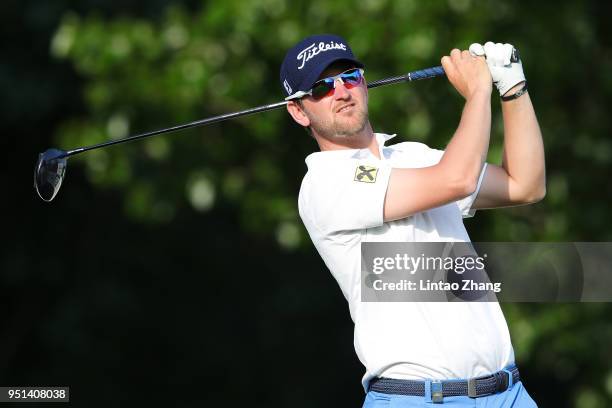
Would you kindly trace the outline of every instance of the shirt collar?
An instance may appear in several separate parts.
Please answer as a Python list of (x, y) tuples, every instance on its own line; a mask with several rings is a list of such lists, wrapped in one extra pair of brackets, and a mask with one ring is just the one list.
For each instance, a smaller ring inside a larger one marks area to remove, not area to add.
[[(307, 156), (305, 160), (308, 167), (309, 168), (328, 161), (335, 161), (339, 159), (364, 159), (369, 158), (378, 159), (366, 148), (361, 149), (345, 149), (331, 150), (319, 152), (315, 152)], [(381, 159), (384, 159), (383, 150), (385, 146), (385, 142), (396, 136), (396, 134), (390, 134), (375, 133)]]

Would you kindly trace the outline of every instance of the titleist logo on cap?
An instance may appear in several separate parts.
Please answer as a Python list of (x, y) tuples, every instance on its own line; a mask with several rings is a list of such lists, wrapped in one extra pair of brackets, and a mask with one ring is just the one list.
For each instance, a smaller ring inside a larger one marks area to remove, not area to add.
[(297, 59), (299, 62), (301, 59), (301, 65), (297, 67), (300, 71), (308, 61), (320, 53), (331, 50), (336, 49), (346, 50), (347, 49), (345, 44), (332, 41), (328, 42), (330, 43), (321, 42), (317, 45), (314, 43), (304, 49), (298, 54)]

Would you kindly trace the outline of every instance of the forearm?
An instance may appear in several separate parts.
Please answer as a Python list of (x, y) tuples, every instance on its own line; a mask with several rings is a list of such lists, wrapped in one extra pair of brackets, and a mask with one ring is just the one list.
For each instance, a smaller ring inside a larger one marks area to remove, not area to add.
[(447, 167), (451, 172), (461, 178), (471, 180), (475, 184), (477, 181), (483, 164), (486, 159), (489, 144), (491, 124), (491, 114), (490, 91), (480, 92), (466, 101), (459, 125), (453, 137), (446, 148), (440, 164)]
[[(514, 100), (502, 102), (502, 110), (504, 126), (504, 150), (502, 166), (508, 174), (512, 183), (526, 202), (532, 202), (543, 198), (546, 189), (545, 184), (545, 163), (543, 141), (536, 115), (528, 92)], [(519, 84), (507, 93), (511, 94), (523, 87)]]
[(466, 197), (476, 189), (479, 174), (488, 148), (491, 120), (491, 78), (484, 59), (471, 57), (467, 52), (453, 49), (450, 56), (443, 57), (441, 61), (450, 82), (466, 100), (459, 125), (439, 163), (423, 168), (393, 168), (390, 175), (383, 208), (383, 218), (385, 222), (399, 219)]

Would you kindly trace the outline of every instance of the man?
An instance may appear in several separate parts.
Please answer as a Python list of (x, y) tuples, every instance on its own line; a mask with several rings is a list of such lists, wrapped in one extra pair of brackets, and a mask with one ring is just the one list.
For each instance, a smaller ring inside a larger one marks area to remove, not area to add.
[[(308, 168), (299, 194), (299, 212), (312, 240), (346, 297), (355, 326), (355, 350), (366, 369), (363, 384), (367, 394), (364, 406), (420, 406), (424, 403), (453, 403), (459, 406), (536, 406), (520, 382), (506, 321), (497, 302), (421, 303), (360, 302), (360, 244), (369, 241), (417, 242), (430, 241), (470, 241), (461, 217), (472, 215), (476, 209), (532, 203), (545, 197), (545, 181), (543, 143), (520, 62), (510, 62), (514, 48), (507, 44), (473, 44), (468, 52), (455, 49), (441, 60), (448, 79), (466, 101), (458, 128), (444, 151), (432, 149), (423, 144), (406, 142), (385, 147), (386, 141), (394, 136), (375, 133), (368, 119), (368, 92), (363, 72), (364, 65), (356, 59), (345, 40), (335, 35), (317, 35), (306, 38), (288, 51), (281, 68), (281, 83), (286, 94), (288, 112), (297, 123), (306, 128), (322, 150), (305, 158)], [(490, 135), (492, 82), (501, 93), (504, 124), (504, 158), (501, 166), (485, 163)]]

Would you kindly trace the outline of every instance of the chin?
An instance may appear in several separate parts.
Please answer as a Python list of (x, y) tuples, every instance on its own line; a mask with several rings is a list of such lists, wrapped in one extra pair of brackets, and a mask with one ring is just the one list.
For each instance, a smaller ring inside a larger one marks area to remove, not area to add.
[(335, 131), (336, 136), (341, 137), (350, 137), (355, 135), (363, 131), (367, 124), (367, 118), (365, 118), (358, 120), (351, 118), (352, 120), (343, 121), (337, 124), (336, 122)]

